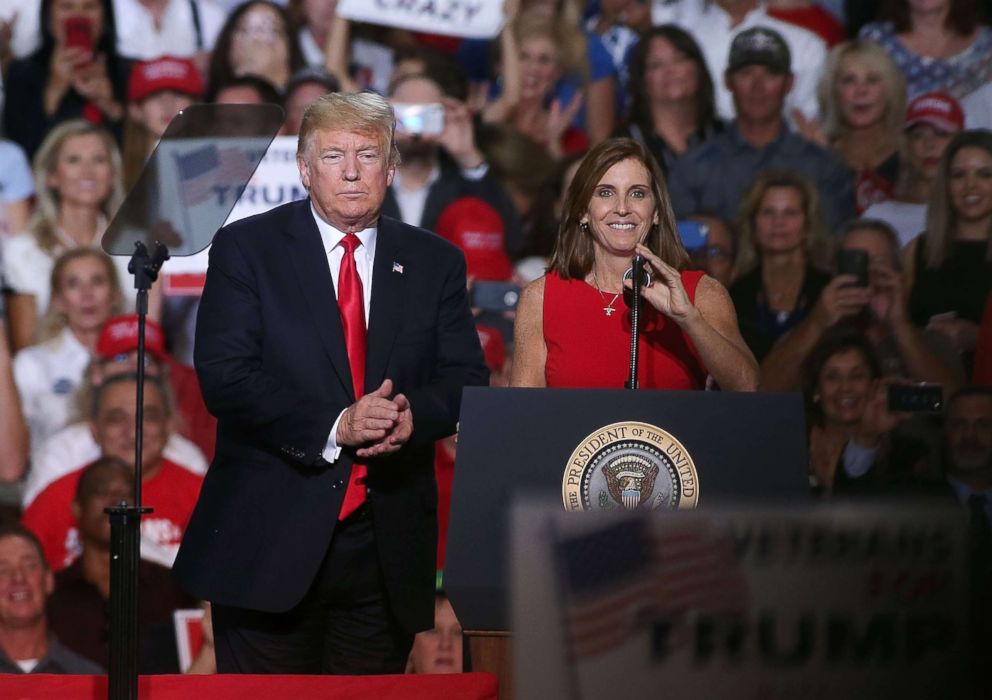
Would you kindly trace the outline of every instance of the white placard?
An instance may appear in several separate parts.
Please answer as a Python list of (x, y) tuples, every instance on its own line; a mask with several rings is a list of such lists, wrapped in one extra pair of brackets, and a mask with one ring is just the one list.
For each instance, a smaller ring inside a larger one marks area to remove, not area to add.
[(350, 20), (378, 25), (390, 26), (415, 31), (469, 38), (491, 38), (497, 36), (503, 23), (502, 0), (338, 0), (337, 11), (339, 15)]
[(784, 700), (970, 697), (966, 691), (969, 643), (966, 521), (960, 508), (912, 502), (903, 506), (865, 503), (813, 509), (743, 508), (687, 511), (640, 518), (566, 514), (559, 504), (525, 504), (513, 510), (512, 623), (515, 691), (520, 698), (611, 698), (627, 698)]

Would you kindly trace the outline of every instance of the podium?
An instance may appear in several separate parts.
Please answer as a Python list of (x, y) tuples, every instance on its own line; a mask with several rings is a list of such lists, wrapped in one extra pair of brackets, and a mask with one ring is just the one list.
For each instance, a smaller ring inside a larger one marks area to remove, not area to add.
[[(651, 441), (611, 426), (641, 424), (656, 428), (671, 438), (658, 453), (668, 455), (675, 472), (682, 472), (686, 457), (694, 468), (694, 478), (670, 485), (664, 469), (655, 479), (650, 502), (642, 502), (636, 507), (649, 508), (662, 496), (676, 501), (690, 490), (696, 507), (729, 502), (800, 502), (808, 499), (807, 453), (803, 404), (800, 394), (743, 393), (690, 391), (466, 388), (463, 396), (445, 568), (445, 588), (470, 641), (474, 669), (491, 671), (500, 676), (500, 689), (513, 687), (509, 677), (509, 511), (517, 496), (555, 496), (566, 499), (578, 489), (597, 506), (621, 508), (598, 476), (577, 474), (580, 466), (606, 471), (609, 458), (601, 453), (612, 448), (624, 452), (635, 442)], [(571, 468), (574, 483), (569, 486), (566, 472)], [(626, 439), (606, 446), (618, 434)]]

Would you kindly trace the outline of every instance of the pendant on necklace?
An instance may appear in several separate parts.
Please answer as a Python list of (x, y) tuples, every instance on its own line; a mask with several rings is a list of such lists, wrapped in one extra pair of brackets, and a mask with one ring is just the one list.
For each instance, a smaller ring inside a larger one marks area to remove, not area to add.
[(610, 318), (611, 314), (617, 310), (610, 306), (603, 307), (606, 316)]

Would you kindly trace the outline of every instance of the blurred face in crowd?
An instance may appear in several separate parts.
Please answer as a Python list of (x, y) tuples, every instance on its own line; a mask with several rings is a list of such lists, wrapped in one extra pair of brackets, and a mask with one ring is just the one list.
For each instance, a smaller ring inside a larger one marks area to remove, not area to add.
[(755, 64), (744, 66), (726, 74), (726, 85), (733, 95), (737, 119), (758, 123), (767, 123), (781, 119), (786, 96), (791, 89), (793, 82), (793, 75), (776, 73), (764, 65)]
[(411, 653), (411, 657), (415, 672), (425, 674), (460, 673), (463, 669), (463, 638), (462, 629), (447, 598), (439, 598), (436, 603), (434, 629), (423, 632), (416, 635)]
[[(879, 269), (894, 270), (898, 262), (893, 259), (893, 252), (884, 235), (879, 231), (871, 228), (853, 229), (846, 234), (841, 245), (845, 249), (859, 249), (864, 250), (868, 253), (870, 266), (870, 274)], [(875, 278), (874, 273), (869, 276)]]
[(112, 191), (114, 174), (111, 155), (102, 137), (96, 134), (83, 134), (67, 138), (59, 150), (54, 170), (48, 174), (47, 185), (55, 191), (61, 204), (80, 206), (99, 207), (110, 195)]
[(118, 292), (114, 287), (109, 276), (108, 266), (96, 255), (90, 255), (72, 260), (65, 265), (58, 281), (58, 287), (54, 292), (52, 302), (56, 310), (66, 317), (69, 328), (84, 332), (98, 332), (110, 316), (118, 299)]
[(913, 170), (928, 181), (933, 179), (939, 171), (941, 158), (954, 134), (940, 130), (929, 124), (921, 123), (913, 126), (905, 131), (906, 139), (906, 149), (908, 164)]
[(342, 232), (359, 231), (371, 225), (376, 219), (387, 189), (392, 181), (396, 169), (390, 164), (388, 144), (382, 134), (371, 131), (353, 131), (330, 129), (319, 129), (312, 135), (312, 140), (305, 153), (297, 158), (302, 182), (309, 192), (315, 209), (323, 219)]
[(949, 406), (945, 420), (944, 434), (953, 469), (960, 472), (970, 472), (992, 469), (992, 396), (973, 395), (960, 397)]
[(699, 89), (698, 70), (693, 60), (664, 38), (655, 36), (651, 41), (645, 60), (645, 91), (650, 101), (664, 103), (694, 98)]
[[(444, 98), (442, 91), (438, 84), (426, 77), (414, 77), (402, 81), (396, 86), (391, 95), (390, 102), (396, 104), (420, 104), (441, 103)], [(396, 133), (396, 142), (403, 160), (411, 160), (421, 158), (435, 153), (437, 137), (406, 132), (398, 122)]]
[(217, 92), (213, 102), (216, 104), (264, 104), (265, 102), (262, 96), (255, 88), (245, 85), (238, 85), (223, 88)]
[[(271, 63), (288, 64), (288, 43), (287, 29), (279, 12), (268, 5), (256, 4), (242, 14), (233, 31), (230, 53), (230, 61), (235, 75), (242, 75), (248, 73), (260, 73)], [(260, 64), (259, 51), (265, 51), (266, 65)]]
[(194, 103), (194, 98), (189, 95), (171, 90), (163, 90), (148, 96), (138, 104), (130, 104), (129, 108), (132, 118), (144, 125), (147, 130), (157, 139), (161, 137), (172, 119), (182, 110), (187, 108)]
[(51, 6), (50, 17), (51, 24), (50, 30), (58, 45), (65, 45), (65, 21), (70, 18), (84, 18), (90, 21), (91, 37), (94, 45), (103, 31), (104, 9), (101, 0), (54, 0)]
[(337, 0), (303, 0), (303, 11), (307, 25), (317, 33), (327, 32), (330, 27), (336, 11)]
[(97, 467), (87, 474), (85, 483), (78, 499), (72, 503), (73, 514), (78, 521), (80, 534), (84, 540), (91, 540), (103, 546), (110, 546), (110, 523), (103, 509), (119, 505), (123, 501), (133, 502), (133, 479), (132, 475), (110, 465)]
[(657, 204), (654, 197), (651, 174), (642, 162), (632, 157), (615, 164), (606, 171), (594, 189), (586, 214), (579, 222), (588, 225), (589, 230), (601, 248), (610, 255), (632, 256), (635, 245), (645, 239), (651, 227), (658, 223)]
[(309, 82), (298, 85), (289, 95), (286, 102), (286, 121), (283, 133), (287, 135), (298, 135), (305, 110), (318, 98), (328, 93), (326, 87), (319, 83)]
[(948, 174), (948, 187), (952, 207), (959, 218), (967, 222), (980, 221), (992, 215), (992, 154), (978, 146), (966, 146), (957, 151), (952, 158)]
[(708, 227), (708, 231), (706, 248), (703, 267), (709, 275), (729, 288), (734, 276), (734, 248), (733, 234), (727, 225), (719, 219), (714, 217), (693, 217)]
[(524, 39), (519, 47), (521, 79), (522, 83), (521, 94), (522, 99), (541, 99), (551, 92), (560, 75), (558, 50), (551, 36), (534, 35)]
[(875, 381), (871, 374), (870, 366), (861, 352), (855, 349), (844, 349), (829, 358), (820, 373), (817, 385), (817, 391), (825, 423), (837, 425), (852, 425), (860, 421), (875, 387)]
[[(91, 417), (91, 430), (103, 456), (117, 457), (133, 468), (135, 453), (135, 410), (136, 382), (129, 380), (122, 380), (105, 387), (96, 408), (96, 414)], [(145, 478), (152, 476), (160, 465), (164, 448), (170, 431), (170, 418), (165, 398), (154, 383), (147, 382), (144, 389), (144, 436), (142, 456)]]
[(802, 195), (796, 188), (787, 186), (770, 186), (762, 198), (754, 219), (755, 245), (762, 254), (779, 254), (790, 253), (803, 248), (806, 237), (806, 218), (803, 208)]
[(873, 68), (861, 57), (849, 55), (842, 59), (835, 81), (835, 93), (842, 121), (850, 128), (865, 128), (881, 122), (885, 118), (887, 103), (887, 88), (884, 77), (881, 73)]
[(9, 535), (0, 539), (0, 626), (7, 629), (19, 629), (35, 625), (44, 618), (45, 601), (54, 589), (54, 579), (41, 554), (31, 541), (19, 535)]

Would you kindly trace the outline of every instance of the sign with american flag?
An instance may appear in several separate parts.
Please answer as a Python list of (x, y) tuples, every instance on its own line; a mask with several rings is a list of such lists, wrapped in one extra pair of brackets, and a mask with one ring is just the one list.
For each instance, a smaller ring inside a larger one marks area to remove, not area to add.
[(220, 147), (211, 143), (184, 154), (176, 155), (178, 173), (182, 183), (181, 190), (184, 202), (189, 207), (200, 205), (216, 195), (215, 187), (237, 186), (245, 184), (251, 176), (254, 166), (244, 151), (236, 146)]
[(560, 503), (534, 503), (514, 507), (512, 545), (512, 624), (515, 694), (530, 698), (624, 699), (775, 698), (911, 699), (969, 697), (970, 632), (967, 520), (952, 508), (931, 503), (905, 505), (847, 504), (831, 508), (709, 507), (704, 511), (565, 514)]

